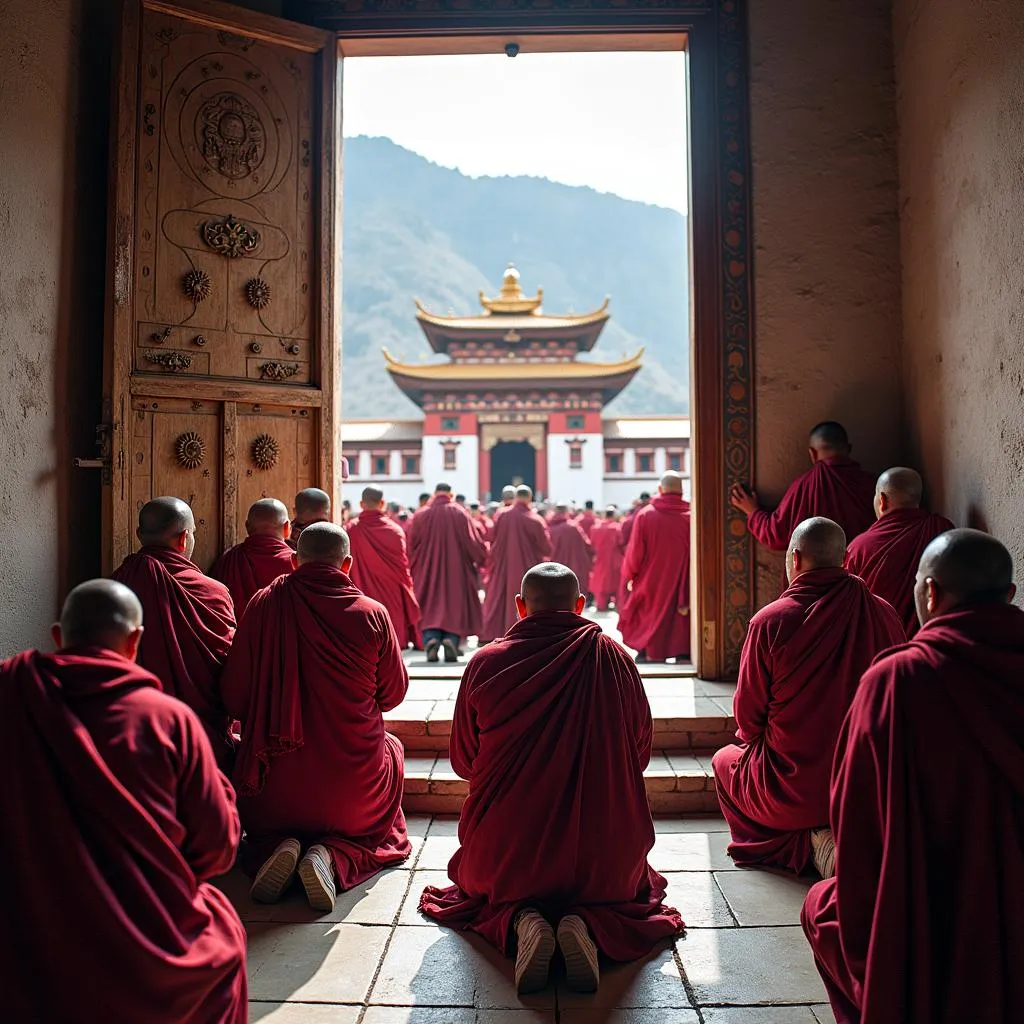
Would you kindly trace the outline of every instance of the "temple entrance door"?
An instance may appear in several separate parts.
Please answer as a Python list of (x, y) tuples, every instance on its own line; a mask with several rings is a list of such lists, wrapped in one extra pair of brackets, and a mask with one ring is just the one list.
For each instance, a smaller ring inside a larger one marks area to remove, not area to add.
[(536, 450), (527, 440), (519, 441), (500, 441), (491, 449), (491, 475), (492, 489), (498, 493), (504, 485), (510, 484), (517, 485), (524, 484), (536, 490)]
[(316, 484), (339, 498), (337, 389), (338, 361), (335, 289), (336, 154), (339, 125), (337, 44), (334, 34), (212, 2), (126, 0), (123, 7), (114, 129), (110, 288), (105, 339), (105, 420), (99, 433), (105, 484), (103, 569), (107, 571), (133, 549), (137, 510), (152, 496), (171, 493), (190, 502), (198, 523), (196, 561), (205, 568), (224, 547), (240, 538), (248, 504), (266, 495), (290, 502), (298, 489)]

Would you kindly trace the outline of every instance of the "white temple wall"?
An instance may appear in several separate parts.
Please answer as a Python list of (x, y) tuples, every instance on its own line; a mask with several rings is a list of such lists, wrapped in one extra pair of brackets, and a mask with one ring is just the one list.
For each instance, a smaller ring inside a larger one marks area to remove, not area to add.
[(597, 505), (601, 502), (603, 486), (604, 454), (602, 436), (588, 434), (581, 450), (583, 464), (578, 468), (570, 467), (570, 447), (566, 442), (583, 435), (577, 434), (551, 434), (547, 435), (548, 491), (551, 499), (555, 501), (574, 501), (581, 507), (586, 500), (593, 500)]
[[(471, 502), (477, 500), (479, 487), (479, 440), (476, 435), (444, 436), (427, 436), (423, 438), (422, 460), (423, 491), (432, 491), (437, 483), (445, 482), (451, 485), (453, 493), (464, 493)], [(457, 440), (456, 469), (446, 469), (444, 465), (444, 443)]]

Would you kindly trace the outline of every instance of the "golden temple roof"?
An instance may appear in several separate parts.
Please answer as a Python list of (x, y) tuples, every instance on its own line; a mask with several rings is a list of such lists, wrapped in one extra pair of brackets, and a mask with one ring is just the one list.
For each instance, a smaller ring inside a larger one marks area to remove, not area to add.
[(490, 362), (456, 362), (425, 364), (406, 364), (394, 359), (387, 349), (383, 349), (388, 371), (406, 378), (441, 383), (448, 381), (526, 381), (552, 378), (583, 381), (609, 378), (639, 370), (644, 352), (642, 347), (632, 356), (616, 363), (605, 363), (574, 361), (542, 362), (529, 362), (513, 359)]
[(520, 274), (511, 262), (506, 269), (498, 298), (487, 298), (482, 290), (479, 294), (480, 305), (490, 314), (504, 314), (539, 313), (543, 296), (543, 289), (538, 288), (536, 295), (531, 298), (525, 297), (520, 286)]

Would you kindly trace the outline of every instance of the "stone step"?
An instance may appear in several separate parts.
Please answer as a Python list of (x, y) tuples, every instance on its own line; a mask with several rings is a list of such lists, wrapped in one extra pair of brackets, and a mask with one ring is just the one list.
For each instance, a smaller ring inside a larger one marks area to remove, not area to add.
[[(719, 809), (711, 765), (711, 753), (656, 749), (644, 777), (651, 808), (655, 814), (703, 814), (718, 813)], [(407, 813), (430, 814), (458, 814), (468, 793), (468, 783), (455, 774), (446, 755), (409, 753), (406, 758), (403, 807)]]

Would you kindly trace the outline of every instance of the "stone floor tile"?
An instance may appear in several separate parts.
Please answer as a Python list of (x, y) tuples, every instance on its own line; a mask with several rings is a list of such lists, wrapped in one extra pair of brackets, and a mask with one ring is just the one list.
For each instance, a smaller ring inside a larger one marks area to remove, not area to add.
[(402, 908), (398, 923), (402, 925), (418, 926), (435, 925), (433, 921), (419, 913), (418, 909), (419, 899), (425, 886), (447, 887), (452, 884), (445, 870), (439, 871), (417, 871), (413, 873), (411, 886)]
[(370, 1006), (362, 1024), (555, 1024), (555, 1012), (548, 1010), (512, 1009), (480, 1009), (441, 1007), (392, 1007)]
[(728, 871), (717, 873), (715, 878), (740, 926), (766, 926), (799, 925), (801, 908), (808, 890), (815, 880), (811, 878), (798, 878), (791, 875), (763, 870), (750, 869), (741, 871)]
[(461, 778), (453, 769), (450, 760), (446, 757), (438, 757), (431, 774), (431, 780), (457, 780)]
[(252, 901), (249, 895), (252, 881), (240, 868), (236, 867), (227, 874), (214, 880), (213, 884), (226, 895), (238, 913), (243, 922), (269, 921), (274, 907)]
[(735, 693), (736, 688), (736, 684), (731, 682), (723, 682), (694, 679), (694, 691), (696, 695), (729, 700), (731, 701)]
[(798, 927), (770, 928), (692, 929), (677, 944), (685, 972), (698, 1004), (734, 1004), (743, 1005), (821, 1002), (825, 992), (802, 929)]
[(407, 830), (410, 837), (414, 837), (425, 838), (431, 826), (432, 818), (428, 815), (420, 815), (412, 814), (406, 816)]
[(649, 856), (650, 862), (657, 871), (689, 871), (732, 870), (736, 867), (726, 853), (730, 837), (727, 832), (701, 833), (662, 833), (656, 835), (655, 845)]
[(437, 760), (437, 754), (427, 753), (425, 754), (406, 754), (404, 761), (405, 774), (410, 775), (415, 774), (429, 776)]
[(820, 1024), (835, 1024), (835, 1017), (830, 1005), (827, 1002), (822, 1004), (814, 1004), (811, 1008), (816, 1020)]
[(668, 883), (666, 902), (680, 912), (688, 928), (721, 927), (736, 927), (736, 922), (729, 910), (729, 906), (715, 882), (711, 872), (694, 871), (664, 873)]
[(265, 1024), (357, 1024), (362, 1006), (343, 1006), (335, 1004), (291, 1003), (261, 1002), (255, 1001), (249, 1003), (249, 1018), (250, 1024), (261, 1022)]
[(338, 894), (334, 909), (326, 914), (310, 908), (300, 883), (296, 882), (282, 901), (271, 907), (271, 921), (284, 923), (343, 922), (351, 924), (393, 925), (411, 880), (411, 871), (403, 869), (391, 869), (379, 873), (350, 890)]
[(691, 678), (649, 678), (644, 681), (644, 688), (649, 700), (658, 697), (692, 697), (696, 696), (695, 687), (695, 680)]
[(590, 995), (573, 992), (566, 988), (563, 977), (558, 980), (558, 1003), (560, 1009), (574, 1008), (589, 1008), (593, 1011), (608, 1008), (687, 1008), (691, 1006), (670, 946), (663, 946), (641, 960), (626, 964), (602, 965), (600, 985), (597, 993)]
[(432, 820), (429, 833), (430, 837), (439, 836), (456, 836), (459, 822), (458, 816), (435, 816)]
[(676, 1008), (647, 1008), (603, 1009), (598, 1016), (592, 1008), (576, 1008), (563, 1010), (558, 1017), (563, 1024), (698, 1024), (699, 1019), (695, 1010), (683, 1010)]
[(438, 927), (413, 927), (399, 926), (394, 933), (378, 977), (369, 998), (371, 1005), (475, 1006), (481, 1008), (512, 1008), (555, 1009), (555, 993), (553, 985), (536, 995), (518, 997), (514, 987), (512, 962), (477, 936)]
[(675, 772), (703, 772), (703, 766), (697, 757), (691, 754), (669, 751), (666, 755), (671, 766)]
[(429, 832), (418, 860), (415, 865), (418, 870), (447, 870), (448, 863), (460, 845), (457, 835), (435, 835)]
[(751, 1007), (703, 1008), (702, 1013), (705, 1024), (818, 1024), (809, 1006), (795, 1006), (777, 1007), (755, 1006)]
[(295, 924), (255, 923), (248, 926), (249, 997), (254, 1000), (359, 1003), (365, 999), (391, 931), (387, 928), (340, 923)]
[(729, 832), (728, 826), (723, 817), (715, 815), (705, 815), (681, 818), (677, 817), (655, 817), (654, 821), (656, 834), (671, 833), (700, 833)]

